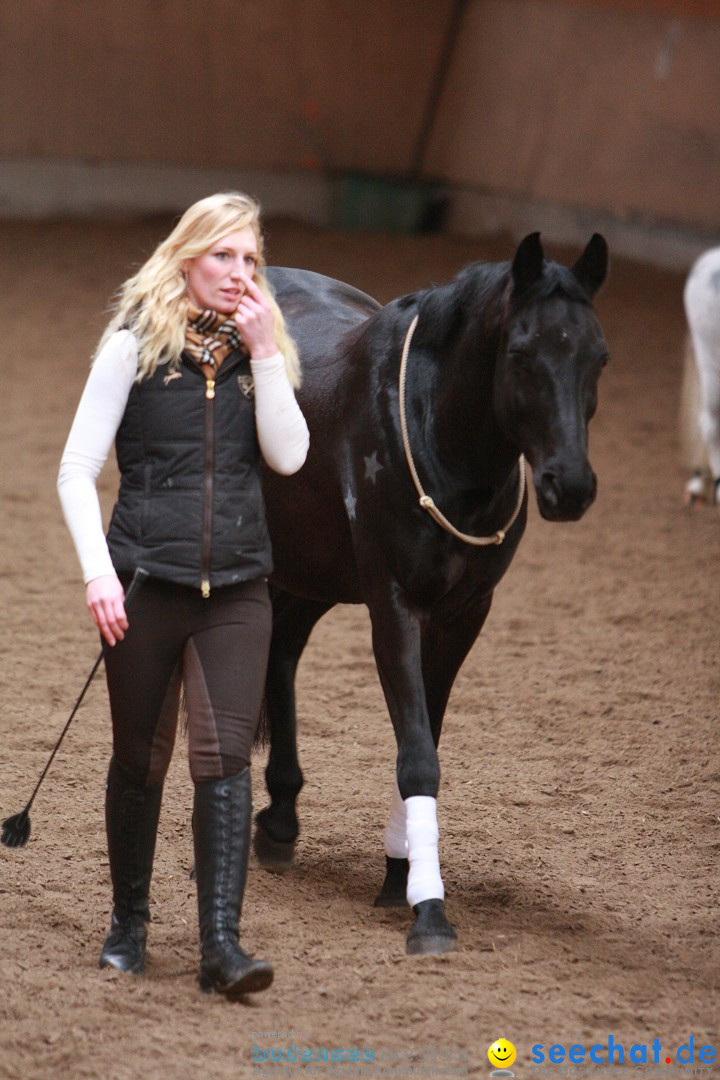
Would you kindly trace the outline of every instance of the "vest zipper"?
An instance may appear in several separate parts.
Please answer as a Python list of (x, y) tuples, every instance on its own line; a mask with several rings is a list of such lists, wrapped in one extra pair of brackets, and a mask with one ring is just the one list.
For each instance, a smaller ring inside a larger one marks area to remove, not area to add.
[(208, 598), (210, 594), (210, 566), (214, 488), (213, 476), (214, 466), (214, 414), (215, 380), (207, 377), (205, 391), (206, 404), (205, 410), (204, 516), (203, 521), (201, 575), (201, 591), (203, 598)]

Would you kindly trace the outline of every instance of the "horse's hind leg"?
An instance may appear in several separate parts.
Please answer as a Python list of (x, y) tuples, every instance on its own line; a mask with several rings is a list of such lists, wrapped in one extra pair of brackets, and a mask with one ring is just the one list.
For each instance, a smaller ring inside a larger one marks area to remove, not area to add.
[(679, 436), (683, 463), (692, 474), (685, 486), (684, 498), (686, 504), (692, 507), (706, 499), (708, 471), (707, 449), (700, 431), (699, 419), (701, 404), (701, 394), (698, 367), (696, 363), (692, 335), (688, 333), (685, 344), (679, 415)]
[(266, 704), (270, 737), (270, 751), (265, 776), (271, 804), (256, 815), (254, 849), (260, 863), (265, 869), (281, 872), (291, 868), (299, 825), (296, 812), (296, 800), (304, 782), (298, 759), (295, 696), (295, 678), (298, 662), (313, 628), (317, 622), (332, 606), (292, 596), (286, 592), (273, 595), (273, 630), (266, 685)]
[(720, 342), (714, 342), (711, 348), (707, 342), (696, 340), (696, 353), (701, 395), (701, 403), (699, 419), (700, 431), (706, 447), (714, 488), (714, 501), (719, 504), (720, 484)]
[(681, 404), (681, 437), (686, 463), (692, 465), (695, 474), (686, 486), (686, 500), (692, 504), (706, 498), (705, 468), (708, 464), (713, 487), (710, 498), (719, 503), (720, 483), (720, 249), (715, 249), (701, 258), (689, 275), (684, 292), (685, 307), (690, 334), (690, 347), (686, 349)]

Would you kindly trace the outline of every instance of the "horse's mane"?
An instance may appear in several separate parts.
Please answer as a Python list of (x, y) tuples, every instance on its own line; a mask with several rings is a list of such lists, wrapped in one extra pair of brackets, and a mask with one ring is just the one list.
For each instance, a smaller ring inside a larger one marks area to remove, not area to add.
[(521, 303), (530, 303), (536, 300), (548, 299), (552, 295), (561, 295), (571, 300), (589, 305), (592, 305), (592, 298), (582, 285), (572, 270), (558, 263), (545, 261), (543, 268), (543, 274), (520, 298)]
[(461, 322), (467, 323), (469, 318), (484, 316), (494, 322), (493, 313), (498, 306), (495, 301), (504, 292), (504, 280), (507, 276), (508, 264), (486, 263), (477, 262), (461, 270), (451, 282), (427, 288), (402, 297), (397, 301), (400, 309), (416, 306), (419, 318), (416, 341), (426, 339), (436, 342), (446, 339)]
[(592, 300), (571, 269), (554, 262), (545, 261), (542, 275), (517, 298), (508, 293), (511, 277), (511, 266), (510, 262), (492, 263), (475, 262), (461, 269), (452, 282), (403, 296), (398, 302), (401, 309), (416, 305), (419, 316), (418, 337), (444, 338), (462, 321), (475, 320), (484, 321), (487, 331), (500, 326), (506, 314), (508, 300), (513, 309), (547, 299), (554, 295), (560, 295), (577, 302), (591, 304)]

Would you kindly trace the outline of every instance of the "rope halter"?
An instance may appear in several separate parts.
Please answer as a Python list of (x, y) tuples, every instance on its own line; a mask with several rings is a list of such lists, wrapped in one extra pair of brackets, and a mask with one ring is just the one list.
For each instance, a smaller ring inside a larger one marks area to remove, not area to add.
[(513, 513), (503, 529), (498, 530), (490, 537), (478, 537), (461, 532), (452, 525), (435, 504), (433, 498), (424, 492), (414, 462), (409, 441), (405, 403), (405, 386), (407, 365), (411, 341), (419, 319), (416, 314), (408, 329), (402, 352), (399, 380), (399, 411), (403, 443), (406, 459), (419, 499), (419, 506), (428, 512), (438, 525), (461, 541), (476, 546), (502, 545), (507, 533), (515, 522), (521, 510), (526, 490), (526, 469), (524, 456), (520, 455), (518, 460), (519, 474), (519, 485), (517, 501)]

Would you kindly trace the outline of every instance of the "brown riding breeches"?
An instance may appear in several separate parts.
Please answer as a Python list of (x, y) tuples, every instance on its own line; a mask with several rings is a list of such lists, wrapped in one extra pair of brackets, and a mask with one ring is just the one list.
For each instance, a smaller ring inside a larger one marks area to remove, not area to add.
[(216, 588), (206, 600), (197, 589), (149, 578), (135, 594), (128, 612), (129, 628), (123, 641), (106, 650), (105, 664), (113, 727), (113, 748), (116, 761), (134, 782), (148, 787), (163, 781), (171, 760), (177, 727), (180, 687), (184, 685), (188, 722), (190, 772), (194, 783), (231, 777), (248, 765), (263, 696), (273, 617), (265, 579)]

